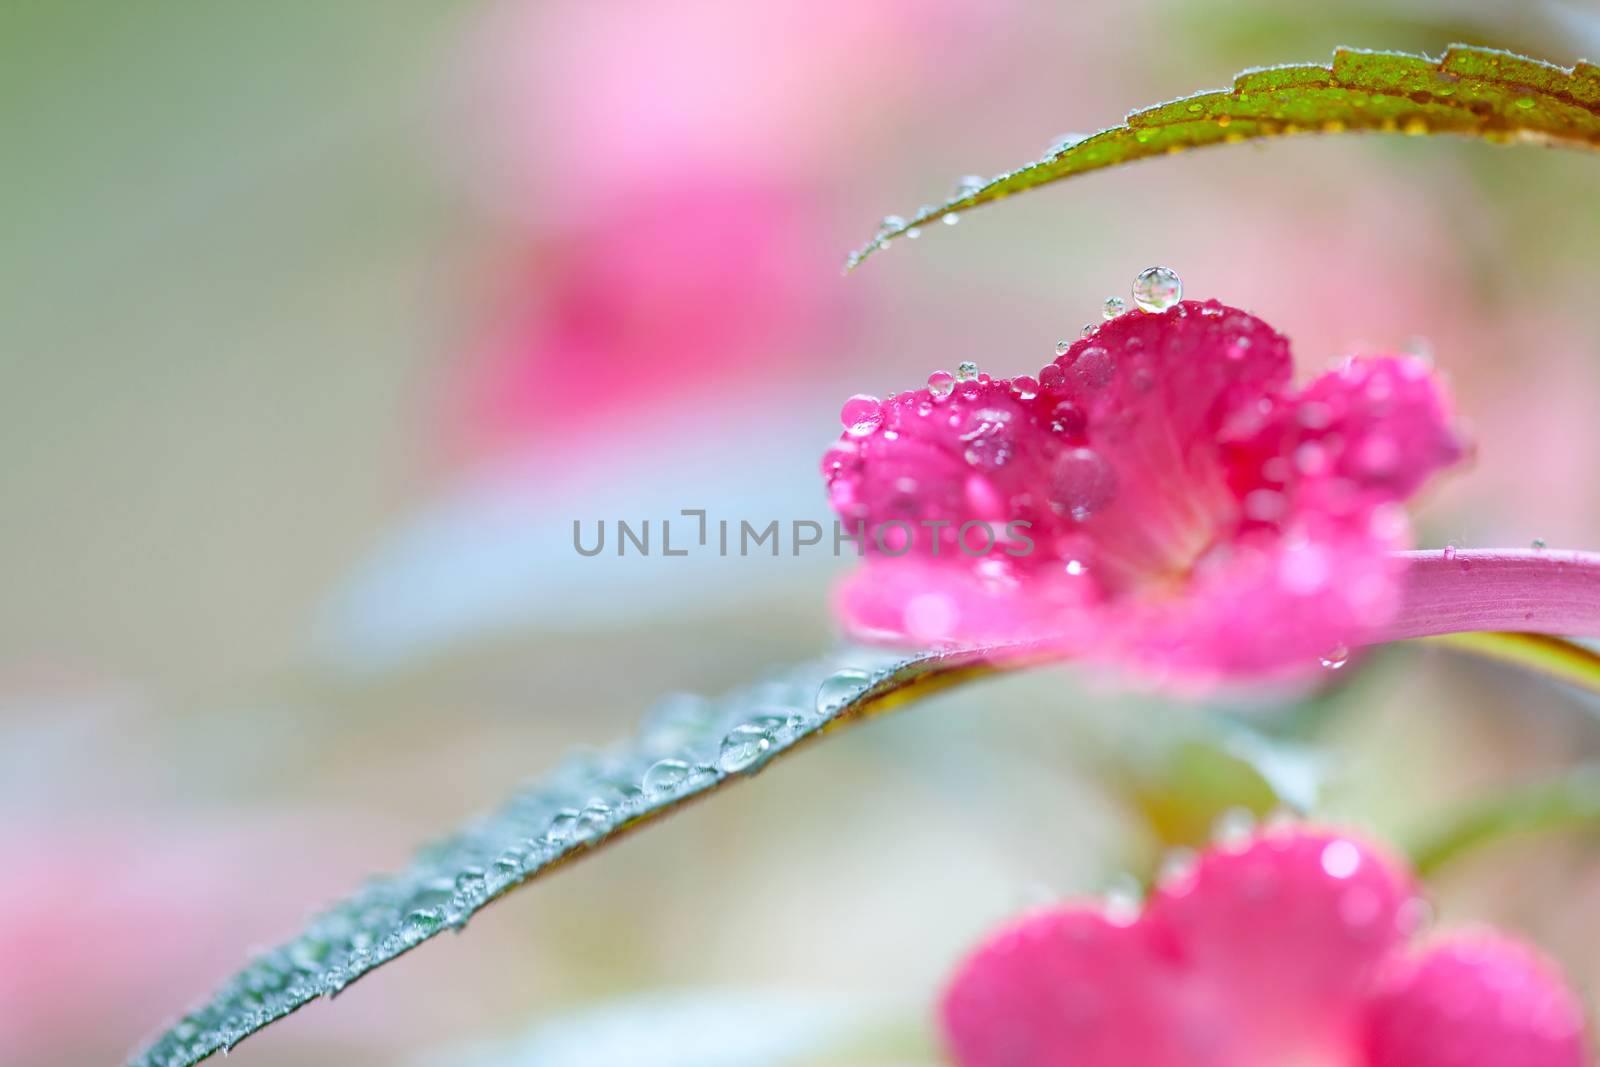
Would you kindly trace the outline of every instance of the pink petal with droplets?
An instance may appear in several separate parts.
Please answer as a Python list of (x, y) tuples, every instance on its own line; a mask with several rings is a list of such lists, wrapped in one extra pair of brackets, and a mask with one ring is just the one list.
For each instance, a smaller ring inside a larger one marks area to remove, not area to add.
[(1366, 1037), (1367, 1063), (1372, 1067), (1580, 1067), (1588, 1061), (1584, 1048), (1582, 1007), (1551, 966), (1523, 945), (1486, 932), (1452, 937), (1416, 956), (1396, 961), (1369, 1007)]
[[(928, 643), (982, 643), (1027, 639), (1183, 682), (1308, 669), (1318, 657), (1379, 628), (1396, 612), (1400, 567), (1388, 554), (1406, 544), (1410, 529), (1397, 506), (1432, 472), (1463, 455), (1442, 391), (1424, 363), (1407, 356), (1355, 360), (1294, 393), (1287, 342), (1258, 318), (1213, 302), (1185, 302), (1159, 314), (1130, 313), (1111, 321), (1029, 379), (957, 381), (948, 397), (922, 389), (884, 401), (881, 421), (849, 430), (824, 462), (832, 504), (846, 522), (897, 528), (887, 552), (868, 536), (869, 565), (849, 580), (838, 600), (846, 623), (860, 636)], [(961, 530), (968, 524), (1022, 531), (1032, 546), (1027, 555), (962, 551)]]

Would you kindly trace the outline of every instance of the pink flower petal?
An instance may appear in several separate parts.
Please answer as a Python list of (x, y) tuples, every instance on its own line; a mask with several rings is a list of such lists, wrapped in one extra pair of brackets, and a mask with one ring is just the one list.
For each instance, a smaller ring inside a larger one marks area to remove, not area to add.
[(1214, 848), (1204, 855), (1191, 875), (1165, 887), (1147, 907), (1144, 921), (1172, 950), (1192, 978), (1191, 997), (1204, 998), (1226, 1036), (1229, 1064), (1323, 1062), (1329, 1051), (1356, 1048), (1363, 998), (1381, 963), (1412, 930), (1414, 889), (1408, 873), (1386, 855), (1354, 838), (1323, 830), (1298, 829), (1261, 836), (1236, 851)]
[(963, 1067), (1047, 1067), (1070, 1064), (1076, 1067), (1195, 1067), (1212, 1062), (1187, 1052), (1173, 1013), (1181, 1006), (1178, 975), (1142, 925), (1118, 926), (1093, 909), (1057, 910), (1028, 918), (996, 935), (964, 963), (942, 1003), (941, 1017), (954, 1060)]
[[(1389, 555), (1406, 544), (1410, 529), (1397, 505), (1431, 473), (1463, 455), (1441, 389), (1424, 364), (1412, 357), (1361, 358), (1293, 393), (1287, 342), (1258, 318), (1213, 302), (1184, 302), (1160, 314), (1128, 313), (1075, 344), (1034, 379), (949, 381), (874, 403), (855, 397), (846, 432), (823, 462), (832, 504), (846, 522), (863, 524), (871, 560), (838, 599), (845, 621), (859, 636), (929, 643), (987, 643), (1027, 638), (1180, 682), (1311, 669), (1319, 657), (1374, 631), (1394, 617), (1401, 568)], [(983, 527), (993, 539), (993, 552), (974, 552), (965, 533)], [(888, 541), (873, 532), (894, 527)]]
[(1328, 830), (1296, 829), (1261, 836), (1234, 849), (1213, 847), (1190, 872), (1166, 882), (1135, 923), (1119, 925), (1086, 906), (1031, 917), (995, 936), (963, 963), (943, 1002), (942, 1017), (949, 1044), (961, 1067), (1055, 1067), (1061, 1065), (1240, 1067), (1280, 1063), (1357, 1064), (1365, 998), (1382, 964), (1408, 932), (1412, 888), (1409, 876), (1380, 851)]
[(1366, 1034), (1367, 1063), (1374, 1067), (1580, 1067), (1588, 1061), (1584, 1048), (1582, 1007), (1549, 964), (1523, 945), (1492, 933), (1454, 936), (1419, 955), (1396, 962), (1370, 1006)]

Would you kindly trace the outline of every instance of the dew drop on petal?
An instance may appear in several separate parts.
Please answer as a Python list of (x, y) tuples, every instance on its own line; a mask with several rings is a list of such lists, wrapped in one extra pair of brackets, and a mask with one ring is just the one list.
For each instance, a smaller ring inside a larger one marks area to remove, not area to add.
[(1140, 273), (1133, 283), (1132, 296), (1138, 307), (1147, 312), (1159, 312), (1164, 311), (1180, 302), (1182, 298), (1182, 284), (1178, 275), (1169, 268), (1157, 266), (1148, 268)]
[(1323, 668), (1330, 670), (1337, 670), (1342, 668), (1348, 663), (1350, 656), (1350, 651), (1345, 645), (1341, 644), (1320, 657), (1320, 663)]
[(1058, 356), (1064, 355), (1070, 350), (1072, 343), (1070, 340), (1062, 339), (1057, 342), (1055, 346), (1055, 351)]
[(1449, 541), (1443, 550), (1442, 557), (1446, 562), (1452, 561), (1455, 559), (1460, 546), (1458, 542), (1454, 541)]
[(1361, 865), (1361, 855), (1359, 849), (1348, 840), (1338, 839), (1328, 843), (1322, 850), (1320, 861), (1324, 872), (1333, 878), (1342, 880), (1351, 877)]
[(975, 381), (979, 374), (979, 365), (974, 361), (964, 361), (958, 364), (955, 377), (957, 381)]
[(874, 432), (881, 424), (884, 418), (883, 405), (879, 398), (865, 394), (858, 394), (849, 398), (842, 407), (840, 413), (841, 422), (851, 436), (867, 436)]
[(1063, 400), (1052, 410), (1050, 430), (1054, 433), (1071, 438), (1081, 435), (1086, 428), (1087, 420), (1082, 410), (1069, 400)]
[(1034, 399), (1037, 395), (1040, 387), (1037, 379), (1027, 375), (1020, 375), (1012, 379), (1012, 389), (1020, 399), (1027, 400)]
[(1534, 538), (1531, 543), (1531, 547), (1535, 550), (1542, 550), (1547, 547), (1547, 542), (1542, 538)]
[(1048, 500), (1053, 510), (1080, 522), (1087, 520), (1112, 501), (1116, 492), (1117, 480), (1115, 471), (1101, 454), (1089, 448), (1080, 447), (1066, 450), (1056, 460), (1051, 469), (1048, 493)]
[(1115, 359), (1106, 348), (1095, 346), (1083, 350), (1076, 362), (1072, 363), (1072, 369), (1084, 384), (1092, 388), (1102, 388), (1111, 381), (1116, 369)]
[(1104, 301), (1102, 315), (1103, 319), (1107, 321), (1117, 318), (1126, 312), (1127, 304), (1121, 297), (1111, 296)]
[(1213, 839), (1223, 849), (1229, 851), (1241, 851), (1248, 845), (1256, 830), (1256, 817), (1250, 809), (1238, 806), (1229, 808), (1220, 814), (1214, 822), (1212, 828)]
[(933, 396), (940, 398), (947, 397), (953, 389), (956, 380), (949, 372), (940, 370), (930, 374), (927, 380), (928, 387)]

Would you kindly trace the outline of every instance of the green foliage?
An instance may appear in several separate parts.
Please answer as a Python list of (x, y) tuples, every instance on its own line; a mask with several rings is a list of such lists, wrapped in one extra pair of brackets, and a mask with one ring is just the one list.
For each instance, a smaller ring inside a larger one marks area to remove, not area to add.
[(1455, 45), (1440, 59), (1401, 53), (1338, 49), (1329, 65), (1295, 65), (1248, 70), (1238, 75), (1231, 89), (1206, 92), (1130, 113), (1124, 124), (1060, 146), (1044, 158), (983, 183), (965, 187), (951, 200), (881, 229), (870, 242), (848, 259), (850, 269), (895, 238), (951, 215), (1039, 186), (1089, 172), (1194, 148), (1304, 133), (1369, 131), (1477, 136), (1496, 143), (1526, 142), (1600, 148), (1600, 68), (1583, 62), (1571, 70), (1504, 51)]
[(498, 810), (419, 850), (405, 871), (375, 879), (313, 919), (298, 937), (262, 954), (130, 1061), (136, 1067), (189, 1067), (321, 996), (332, 996), (356, 979), (447, 929), (458, 928), (490, 901), (691, 801), (753, 773), (822, 733), (881, 712), (941, 688), (1000, 669), (999, 654), (985, 651), (927, 655), (910, 659), (857, 652), (781, 672), (717, 701), (684, 695), (668, 698), (651, 711), (633, 737), (613, 747), (572, 753), (557, 769), (519, 790)]

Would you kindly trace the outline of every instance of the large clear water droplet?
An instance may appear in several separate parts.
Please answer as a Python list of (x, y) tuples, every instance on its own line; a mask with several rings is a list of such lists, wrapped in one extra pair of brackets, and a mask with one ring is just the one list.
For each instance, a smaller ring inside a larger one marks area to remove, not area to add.
[(955, 379), (949, 372), (941, 370), (930, 374), (927, 380), (928, 388), (934, 397), (941, 398), (949, 396), (954, 387)]
[(752, 768), (764, 759), (772, 747), (775, 739), (770, 726), (754, 723), (745, 723), (736, 726), (726, 734), (722, 742), (718, 758), (718, 765), (724, 772), (733, 773)]
[(858, 394), (849, 398), (841, 408), (840, 419), (849, 434), (853, 436), (867, 436), (875, 432), (882, 423), (884, 418), (883, 404), (879, 398), (865, 394)]
[(971, 381), (976, 380), (979, 374), (979, 365), (974, 361), (963, 361), (958, 365), (955, 377), (957, 381)]
[(1118, 317), (1125, 313), (1127, 309), (1126, 301), (1116, 296), (1110, 296), (1104, 301), (1102, 313), (1103, 319), (1108, 321)]
[(870, 685), (871, 677), (866, 671), (850, 668), (836, 671), (821, 683), (816, 694), (814, 706), (817, 713), (826, 716), (834, 714), (854, 699)]
[(1057, 458), (1051, 469), (1048, 499), (1053, 510), (1080, 522), (1085, 521), (1109, 504), (1115, 496), (1117, 485), (1116, 472), (1101, 454), (1089, 448), (1079, 447), (1066, 450)]
[(1323, 668), (1331, 670), (1337, 670), (1343, 668), (1348, 662), (1350, 658), (1350, 649), (1341, 643), (1320, 658), (1320, 663)]
[(1116, 370), (1116, 360), (1106, 348), (1098, 346), (1092, 346), (1083, 350), (1072, 366), (1073, 371), (1083, 383), (1091, 388), (1102, 388), (1110, 382)]
[(1164, 311), (1180, 302), (1182, 298), (1182, 283), (1178, 275), (1169, 268), (1157, 266), (1148, 268), (1137, 275), (1132, 288), (1132, 296), (1138, 307), (1147, 312), (1159, 312)]
[(680, 759), (668, 758), (657, 761), (646, 770), (642, 780), (643, 792), (648, 796), (657, 796), (672, 792), (682, 785), (689, 778), (692, 769), (688, 763)]

